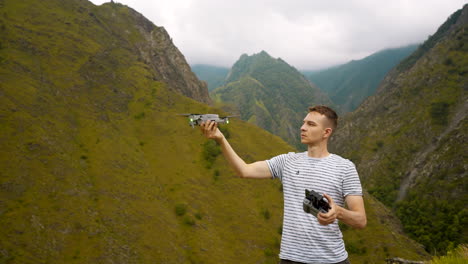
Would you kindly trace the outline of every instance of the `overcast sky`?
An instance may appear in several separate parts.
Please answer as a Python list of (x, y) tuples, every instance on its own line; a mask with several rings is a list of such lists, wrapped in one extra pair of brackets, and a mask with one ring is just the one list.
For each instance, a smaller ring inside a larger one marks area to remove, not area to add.
[[(189, 64), (208, 64), (220, 66), (231, 67), (243, 53), (250, 55), (264, 50), (274, 57), (279, 57), (300, 70), (324, 68), (363, 58), (382, 49), (404, 46), (409, 44), (422, 43), (430, 35), (434, 34), (438, 27), (453, 13), (465, 4), (467, 0), (249, 0), (114, 0), (134, 9), (142, 14), (156, 25), (164, 27), (172, 38), (174, 43), (184, 55)], [(94, 4), (98, 5), (111, 0), (91, 0)]]

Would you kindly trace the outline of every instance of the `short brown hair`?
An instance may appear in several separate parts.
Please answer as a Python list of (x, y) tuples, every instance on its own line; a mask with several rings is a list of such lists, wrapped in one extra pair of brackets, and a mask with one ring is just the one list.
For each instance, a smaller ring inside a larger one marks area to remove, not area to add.
[(332, 125), (332, 129), (335, 130), (338, 124), (338, 116), (336, 112), (334, 110), (327, 106), (321, 105), (316, 105), (318, 106), (309, 107), (309, 112), (317, 112), (321, 114), (326, 116), (329, 121), (330, 121)]

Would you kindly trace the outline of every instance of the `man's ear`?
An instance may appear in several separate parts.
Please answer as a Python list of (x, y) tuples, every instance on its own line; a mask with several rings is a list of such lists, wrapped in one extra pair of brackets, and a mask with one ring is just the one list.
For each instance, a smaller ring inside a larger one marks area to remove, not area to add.
[(333, 131), (333, 129), (331, 128), (325, 128), (324, 132), (325, 132), (323, 136), (325, 137), (323, 138), (329, 138), (331, 135)]

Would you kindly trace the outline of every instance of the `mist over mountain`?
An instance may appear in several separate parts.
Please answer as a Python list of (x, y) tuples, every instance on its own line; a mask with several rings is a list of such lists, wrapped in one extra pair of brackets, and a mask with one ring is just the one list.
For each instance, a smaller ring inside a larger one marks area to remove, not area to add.
[(426, 250), (433, 253), (443, 253), (453, 249), (456, 245), (468, 242), (468, 211), (466, 207), (468, 184), (466, 169), (467, 159), (466, 152), (467, 130), (468, 48), (468, 4), (453, 14), (438, 30), (412, 54), (393, 69), (384, 79), (379, 87), (376, 95), (370, 97), (355, 111), (346, 116), (332, 141), (335, 151), (352, 158), (361, 172), (362, 180), (366, 189), (386, 205), (394, 209), (403, 223), (405, 231), (425, 246)]
[(357, 108), (362, 101), (369, 96), (374, 94), (378, 86), (388, 72), (400, 62), (411, 54), (419, 45), (410, 45), (405, 47), (390, 49), (386, 49), (359, 60), (354, 60), (348, 63), (330, 68), (313, 72), (303, 71), (304, 75), (313, 83), (328, 95), (335, 105), (339, 105), (341, 112), (351, 112)]
[(211, 91), (218, 87), (223, 85), (226, 77), (229, 71), (229, 68), (215, 66), (198, 64), (199, 65), (195, 65), (191, 66), (192, 70), (197, 76), (200, 80), (206, 81), (208, 86), (208, 90)]
[(309, 82), (301, 73), (281, 59), (275, 59), (266, 52), (262, 52), (249, 56), (245, 54), (235, 63), (224, 80), (224, 85), (212, 91), (211, 96), (215, 102), (227, 104), (231, 106), (234, 112), (238, 112), (241, 118), (277, 135), (298, 148), (303, 149), (304, 145), (300, 144), (299, 129), (306, 114), (308, 107), (317, 104), (331, 104), (327, 96)]

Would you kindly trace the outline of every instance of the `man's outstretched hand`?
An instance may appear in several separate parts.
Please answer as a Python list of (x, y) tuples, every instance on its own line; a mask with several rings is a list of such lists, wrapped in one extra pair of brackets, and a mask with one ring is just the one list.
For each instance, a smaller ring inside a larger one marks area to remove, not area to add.
[(217, 123), (214, 121), (207, 121), (202, 123), (201, 123), (200, 127), (202, 132), (206, 138), (213, 139), (217, 141), (222, 139), (224, 135), (222, 133), (218, 128)]

